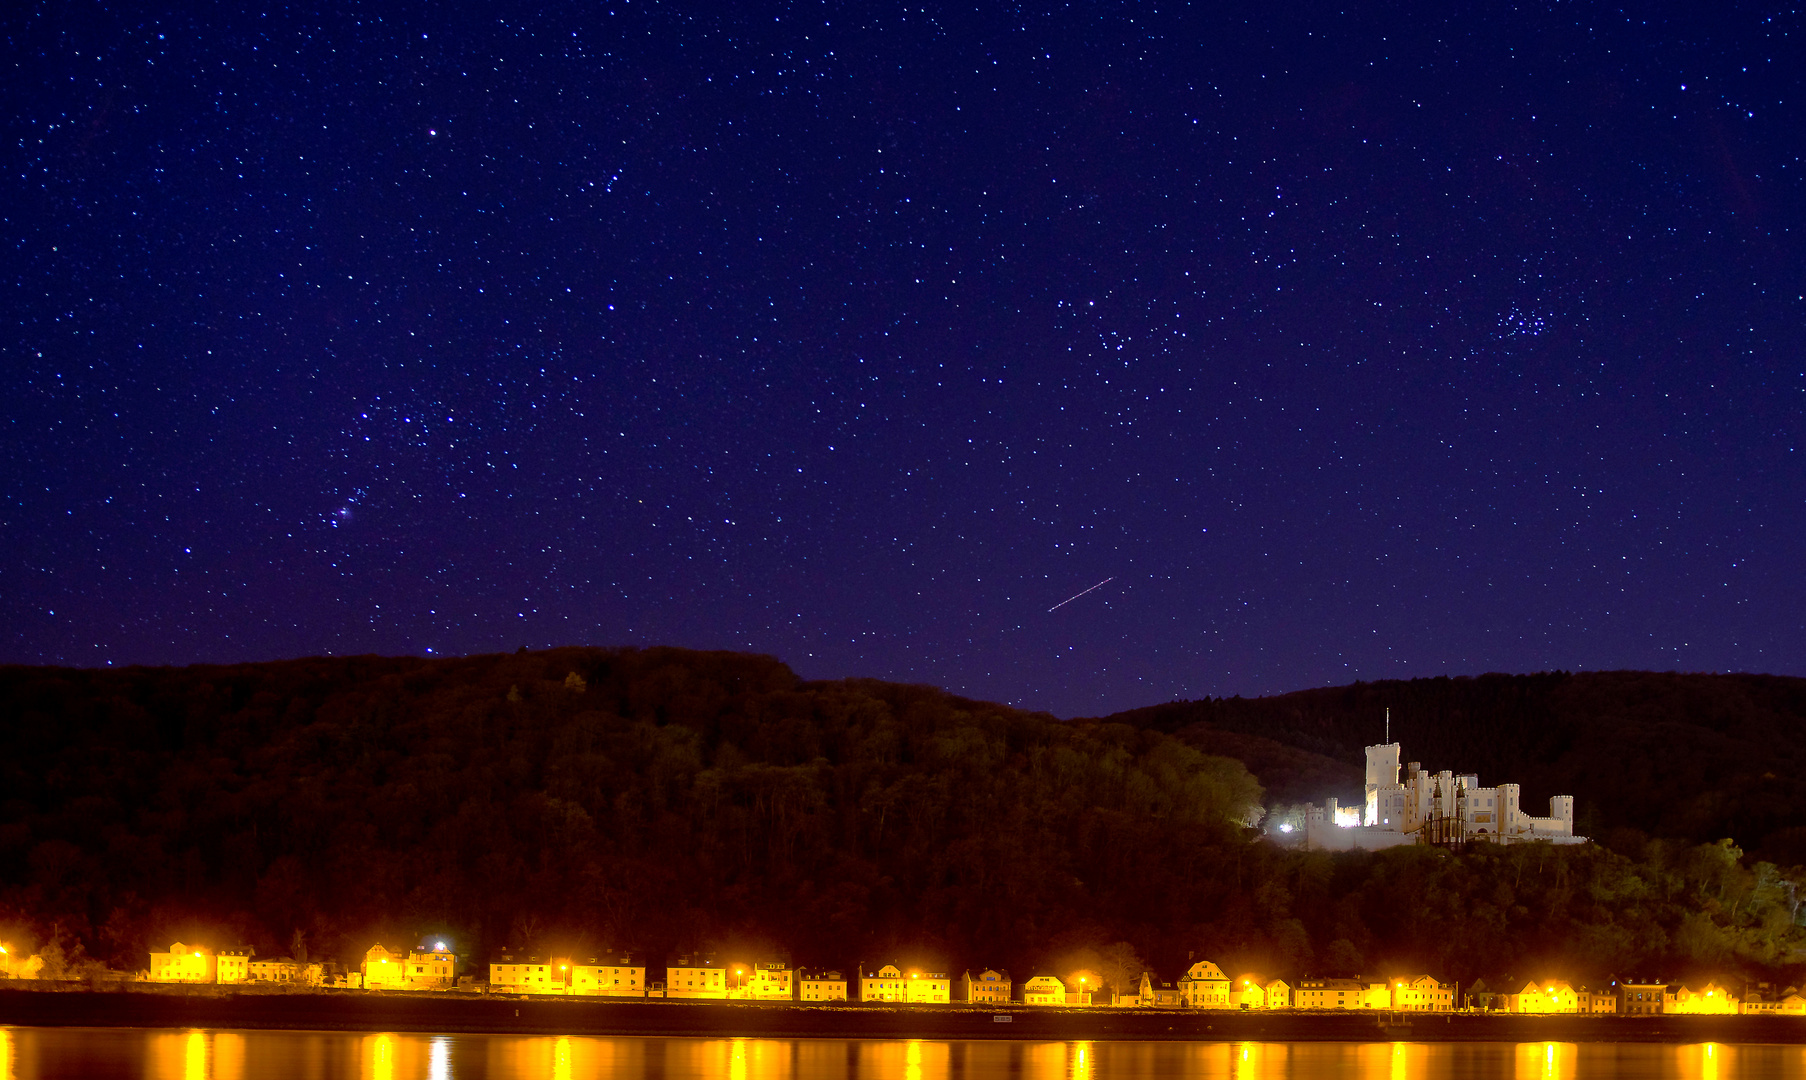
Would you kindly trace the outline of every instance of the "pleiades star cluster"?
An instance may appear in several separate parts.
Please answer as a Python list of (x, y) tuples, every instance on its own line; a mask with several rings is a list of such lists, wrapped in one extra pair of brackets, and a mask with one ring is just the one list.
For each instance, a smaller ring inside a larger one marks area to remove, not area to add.
[(101, 666), (375, 653), (455, 654), (568, 644), (675, 645), (771, 652), (808, 677), (873, 676), (1078, 716), (1167, 700), (1392, 677), (1554, 669), (1806, 670), (1806, 513), (1801, 11), (1795, 6), (1538, 4), (710, 4), (613, 1), (573, 5), (148, 6), (81, 2), (20, 4), (5, 13), (0, 515), (0, 661)]

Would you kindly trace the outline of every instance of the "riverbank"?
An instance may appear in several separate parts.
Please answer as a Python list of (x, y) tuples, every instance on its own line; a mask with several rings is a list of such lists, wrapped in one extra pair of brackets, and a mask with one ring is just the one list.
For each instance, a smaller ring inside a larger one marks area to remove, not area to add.
[(586, 999), (518, 998), (497, 995), (336, 992), (267, 993), (160, 987), (153, 991), (135, 988), (104, 992), (0, 990), (0, 1024), (46, 1027), (130, 1027), (561, 1035), (788, 1038), (792, 1037), (1077, 1040), (1527, 1042), (1806, 1043), (1806, 1018), (1770, 1016), (1660, 1016), (1656, 1017), (1524, 1016), (1489, 1014), (1392, 1014), (1389, 1028), (1380, 1014), (1351, 1012), (1190, 1012), (1130, 1009), (995, 1008)]

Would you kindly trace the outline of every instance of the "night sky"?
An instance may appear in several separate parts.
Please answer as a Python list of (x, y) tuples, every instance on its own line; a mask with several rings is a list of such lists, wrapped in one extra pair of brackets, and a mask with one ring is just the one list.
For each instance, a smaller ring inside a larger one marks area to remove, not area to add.
[(1806, 281), (1806, 83), (1800, 10), (1700, 4), (1630, 15), (1604, 5), (1012, 5), (665, 4), (621, 1), (543, 10), (345, 3), (309, 10), (39, 2), (5, 14), (0, 478), (0, 662), (84, 665), (259, 660), (332, 653), (448, 655), (567, 644), (684, 646), (771, 652), (805, 675), (916, 681), (1070, 717), (1204, 695), (1263, 694), (1359, 679), (1614, 667), (1806, 673)]

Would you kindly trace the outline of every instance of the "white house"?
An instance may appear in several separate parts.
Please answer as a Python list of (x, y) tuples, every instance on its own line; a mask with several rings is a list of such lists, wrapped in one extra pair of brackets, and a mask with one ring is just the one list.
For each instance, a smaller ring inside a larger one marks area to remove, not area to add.
[(1198, 1009), (1226, 1009), (1238, 1007), (1230, 1001), (1230, 980), (1214, 962), (1200, 961), (1193, 964), (1179, 981), (1180, 998), (1184, 1007)]
[(1037, 975), (1024, 982), (1022, 989), (1022, 1000), (1025, 1005), (1044, 1005), (1063, 1006), (1067, 1004), (1067, 988), (1057, 977), (1050, 975)]

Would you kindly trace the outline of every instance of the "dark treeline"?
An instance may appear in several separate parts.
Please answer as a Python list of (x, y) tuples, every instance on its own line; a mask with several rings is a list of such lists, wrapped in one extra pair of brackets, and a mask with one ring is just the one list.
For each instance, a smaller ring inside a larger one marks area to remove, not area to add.
[[(1391, 733), (1409, 759), (1429, 769), (1479, 773), (1481, 783), (1519, 782), (1527, 811), (1545, 814), (1549, 795), (1575, 795), (1578, 831), (1633, 853), (1648, 835), (1706, 842), (1733, 836), (1755, 856), (1790, 865), (1806, 859), (1806, 678), (1633, 672), (1557, 673), (1364, 682), (1258, 699), (1233, 698), (1171, 703), (1118, 714), (1107, 719), (1171, 733), (1209, 752), (1232, 753), (1248, 762), (1273, 799), (1290, 802), (1359, 795), (1363, 746), (1381, 741), (1384, 710), (1391, 707)], [(1326, 789), (1340, 774), (1341, 790)]]
[[(1503, 977), (1541, 963), (1577, 977), (1662, 969), (1774, 974), (1801, 961), (1796, 869), (1780, 870), (1724, 844), (1641, 840), (1609, 848), (1477, 847), (1459, 856), (1424, 848), (1341, 856), (1280, 850), (1237, 824), (1263, 792), (1241, 761), (1207, 754), (1147, 723), (1064, 722), (918, 687), (866, 681), (806, 683), (770, 657), (674, 650), (563, 650), (461, 659), (353, 658), (178, 669), (0, 669), (5, 795), (0, 807), (0, 929), (77, 967), (81, 955), (133, 970), (173, 938), (354, 962), (369, 944), (447, 935), (478, 963), (505, 944), (542, 951), (633, 949), (655, 970), (670, 952), (693, 949), (835, 967), (896, 961), (951, 968), (1003, 965), (1020, 974), (1084, 966), (1128, 978), (1144, 959), (1169, 976), (1193, 958), (1296, 975), (1426, 968), (1446, 978)], [(1266, 750), (1268, 764), (1305, 760)]]

